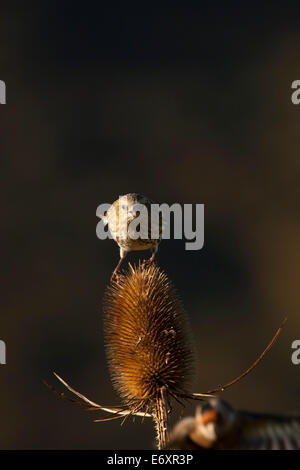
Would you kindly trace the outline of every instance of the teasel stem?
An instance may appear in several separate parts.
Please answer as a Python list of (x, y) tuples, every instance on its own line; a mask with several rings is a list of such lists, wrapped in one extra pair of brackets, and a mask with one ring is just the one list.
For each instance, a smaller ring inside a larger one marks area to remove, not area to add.
[(160, 390), (160, 396), (156, 399), (156, 403), (153, 412), (153, 418), (155, 425), (157, 444), (159, 450), (165, 448), (168, 438), (169, 425), (168, 424), (168, 405), (166, 388), (164, 385)]

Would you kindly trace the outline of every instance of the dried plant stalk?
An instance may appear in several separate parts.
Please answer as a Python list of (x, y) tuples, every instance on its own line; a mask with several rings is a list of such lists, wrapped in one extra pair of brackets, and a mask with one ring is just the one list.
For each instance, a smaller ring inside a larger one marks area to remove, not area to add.
[(182, 304), (174, 288), (166, 275), (153, 265), (147, 266), (140, 265), (136, 268), (130, 267), (129, 273), (120, 276), (109, 287), (106, 293), (104, 302), (105, 320), (105, 343), (112, 380), (116, 389), (128, 407), (134, 412), (143, 410), (152, 414), (156, 424), (157, 436), (159, 447), (161, 447), (166, 438), (167, 429), (168, 399), (179, 397), (186, 392), (186, 388), (192, 371), (193, 355), (186, 318)]
[(156, 433), (157, 442), (160, 449), (164, 448), (169, 438), (168, 433), (169, 429), (168, 422), (168, 403), (166, 391), (165, 387), (162, 387), (160, 391), (161, 396), (157, 399), (154, 407), (153, 414), (155, 423)]

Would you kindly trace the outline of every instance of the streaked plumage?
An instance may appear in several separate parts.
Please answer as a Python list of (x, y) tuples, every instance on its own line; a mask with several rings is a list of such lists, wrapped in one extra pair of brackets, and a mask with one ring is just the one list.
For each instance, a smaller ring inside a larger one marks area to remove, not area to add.
[(215, 450), (230, 449), (234, 450), (238, 449), (243, 450), (249, 449), (264, 450), (285, 450), (300, 449), (300, 416), (290, 416), (255, 413), (233, 409), (229, 404), (222, 400), (217, 398), (213, 398), (207, 400), (203, 405), (198, 407), (196, 413), (195, 417), (191, 417), (185, 418), (178, 422), (171, 433), (169, 441), (166, 448), (174, 450), (202, 450), (206, 449)]
[[(124, 258), (129, 251), (151, 250), (152, 255), (148, 262), (153, 262), (157, 251), (159, 243), (161, 239), (162, 229), (162, 222), (160, 216), (157, 229), (158, 238), (151, 238), (151, 224), (156, 224), (151, 218), (151, 205), (153, 202), (145, 196), (135, 193), (129, 193), (119, 197), (101, 218), (105, 224), (108, 224), (109, 230), (113, 238), (120, 248), (120, 259), (118, 264), (113, 273), (112, 278), (116, 275)], [(139, 238), (135, 239), (131, 238), (129, 228), (130, 223), (140, 215), (139, 211), (134, 208), (137, 204), (145, 206), (147, 210), (148, 226), (148, 230), (144, 238)]]

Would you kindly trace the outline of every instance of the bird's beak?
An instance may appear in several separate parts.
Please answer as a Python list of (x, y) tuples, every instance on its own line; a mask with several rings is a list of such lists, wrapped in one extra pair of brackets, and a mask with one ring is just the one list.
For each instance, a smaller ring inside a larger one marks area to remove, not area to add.
[(129, 213), (131, 217), (135, 218), (139, 216), (140, 212), (141, 211), (131, 209), (131, 210), (128, 211), (128, 213)]

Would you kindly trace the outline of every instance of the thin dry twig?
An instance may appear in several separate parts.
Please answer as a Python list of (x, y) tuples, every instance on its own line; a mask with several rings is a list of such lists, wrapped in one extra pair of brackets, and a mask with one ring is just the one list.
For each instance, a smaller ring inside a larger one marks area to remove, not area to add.
[[(238, 382), (243, 378), (247, 376), (262, 360), (268, 352), (270, 350), (277, 339), (287, 321), (287, 317), (285, 317), (282, 322), (279, 328), (265, 349), (254, 363), (245, 371), (242, 374), (223, 386), (221, 386), (215, 389), (208, 391), (208, 393), (213, 393), (222, 392), (226, 389), (230, 387)], [(193, 393), (193, 398), (200, 397), (202, 394)]]
[[(116, 414), (120, 417), (134, 414), (135, 416), (148, 417), (152, 417), (152, 415), (144, 412), (136, 412), (132, 413), (132, 410), (119, 408), (115, 407), (105, 407), (94, 402), (90, 400), (82, 394), (74, 389), (64, 380), (60, 377), (57, 373), (53, 372), (56, 378), (72, 393), (78, 397), (84, 402), (91, 406), (85, 409), (92, 410), (99, 410), (104, 411), (110, 413)], [(44, 382), (48, 387), (56, 393), (59, 397), (80, 405), (85, 407), (84, 403), (78, 401), (74, 399), (67, 397), (62, 393), (56, 391), (54, 387)], [(110, 419), (115, 419), (113, 418), (107, 418)], [(103, 421), (101, 420), (95, 420), (98, 421)]]
[(42, 380), (43, 384), (48, 388), (60, 398), (64, 400), (72, 403), (82, 407), (86, 410), (95, 410), (95, 407), (87, 407), (85, 403), (74, 398), (72, 398), (66, 395), (65, 394), (64, 392), (60, 392), (57, 390), (50, 384), (45, 380)]
[(215, 395), (211, 393), (180, 393), (179, 397), (186, 399), (191, 399), (189, 398), (203, 400), (207, 398), (215, 398)]

